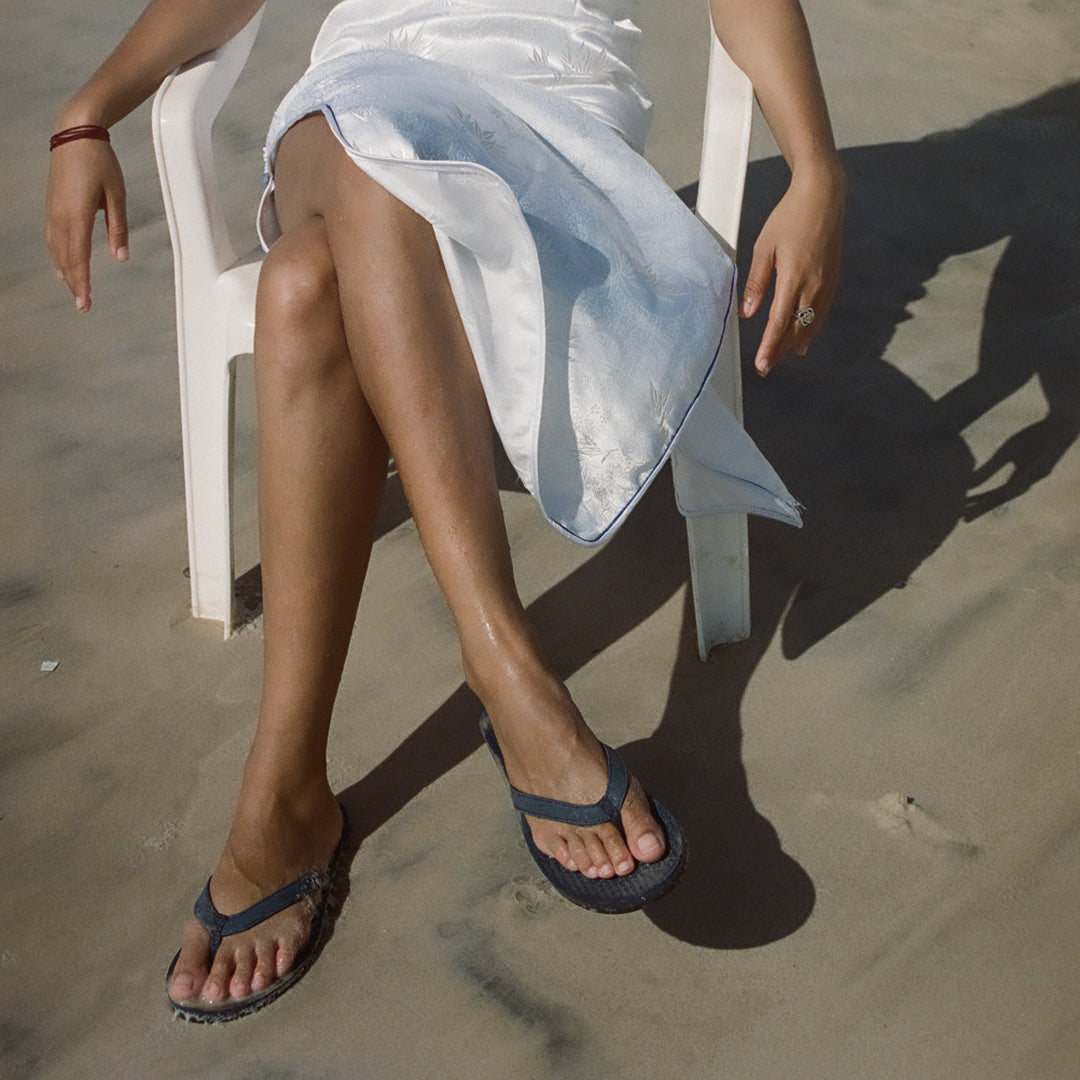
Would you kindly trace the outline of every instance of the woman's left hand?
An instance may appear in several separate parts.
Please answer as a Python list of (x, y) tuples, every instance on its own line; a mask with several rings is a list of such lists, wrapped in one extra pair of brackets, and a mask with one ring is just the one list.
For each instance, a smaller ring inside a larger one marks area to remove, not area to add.
[[(838, 164), (820, 173), (795, 173), (787, 191), (768, 218), (754, 246), (752, 264), (746, 280), (740, 314), (745, 319), (758, 312), (775, 273), (775, 288), (769, 316), (755, 359), (755, 369), (764, 376), (791, 350), (803, 357), (827, 320), (838, 283), (846, 183)], [(814, 314), (808, 324), (799, 320), (795, 313), (810, 308)]]

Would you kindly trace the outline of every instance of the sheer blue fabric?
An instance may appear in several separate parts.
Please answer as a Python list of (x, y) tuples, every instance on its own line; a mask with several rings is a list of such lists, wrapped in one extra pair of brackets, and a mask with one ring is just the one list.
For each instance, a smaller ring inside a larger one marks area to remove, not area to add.
[[(330, 13), (315, 43), (311, 67), (278, 107), (266, 144), (268, 174), (281, 136), (298, 118), (321, 111), (357, 166), (432, 223), (501, 441), (523, 482), (554, 526), (580, 544), (601, 543), (625, 519), (679, 439), (680, 449), (704, 467), (684, 513), (741, 510), (799, 523), (798, 505), (708, 383), (731, 308), (736, 273), (727, 255), (640, 155), (651, 104), (632, 67), (638, 34), (626, 0), (411, 0), (346, 0)], [(260, 211), (260, 236), (267, 247), (278, 235), (271, 178)]]

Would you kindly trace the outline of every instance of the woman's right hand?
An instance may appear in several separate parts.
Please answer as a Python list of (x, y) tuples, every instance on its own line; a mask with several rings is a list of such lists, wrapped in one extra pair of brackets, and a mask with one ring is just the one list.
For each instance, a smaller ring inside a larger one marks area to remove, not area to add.
[(110, 252), (117, 262), (128, 260), (128, 238), (125, 185), (120, 165), (110, 144), (101, 140), (81, 139), (58, 146), (51, 154), (45, 210), (46, 240), (58, 278), (69, 287), (79, 311), (87, 312), (91, 305), (90, 274), (91, 241), (97, 212), (102, 209), (105, 214)]

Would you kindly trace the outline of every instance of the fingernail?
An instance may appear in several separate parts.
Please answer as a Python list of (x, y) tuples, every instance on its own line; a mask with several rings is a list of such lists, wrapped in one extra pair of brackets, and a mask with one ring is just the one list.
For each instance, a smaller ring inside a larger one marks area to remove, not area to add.
[(755, 364), (755, 368), (760, 377), (765, 377), (768, 373), (768, 365), (763, 361), (757, 361)]
[(745, 298), (740, 306), (740, 317), (749, 317), (751, 310), (751, 302)]
[(75, 307), (81, 312), (87, 311), (89, 307), (89, 303), (88, 298), (80, 297), (75, 300)]
[(644, 856), (649, 856), (658, 855), (661, 850), (661, 844), (659, 839), (654, 833), (644, 833), (639, 839), (638, 844), (638, 848)]
[(118, 248), (116, 252), (116, 260), (122, 262), (127, 261), (129, 257), (129, 250), (126, 245)]
[(807, 354), (809, 348), (809, 344), (803, 344), (798, 347), (796, 351), (799, 357), (805, 357)]

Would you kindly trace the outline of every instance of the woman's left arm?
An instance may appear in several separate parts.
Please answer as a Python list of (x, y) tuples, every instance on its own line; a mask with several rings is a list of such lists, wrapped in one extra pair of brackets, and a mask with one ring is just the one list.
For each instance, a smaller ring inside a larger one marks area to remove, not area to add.
[[(846, 182), (836, 149), (808, 29), (798, 0), (709, 0), (714, 28), (728, 55), (750, 77), (760, 107), (792, 172), (789, 189), (771, 213), (755, 244), (751, 268), (746, 280), (740, 314), (748, 318), (759, 309), (774, 273), (776, 281), (768, 320), (755, 360), (755, 368), (764, 376), (790, 349), (803, 356), (827, 319), (838, 283)], [(794, 315), (801, 308), (813, 308), (813, 324), (804, 326)]]

